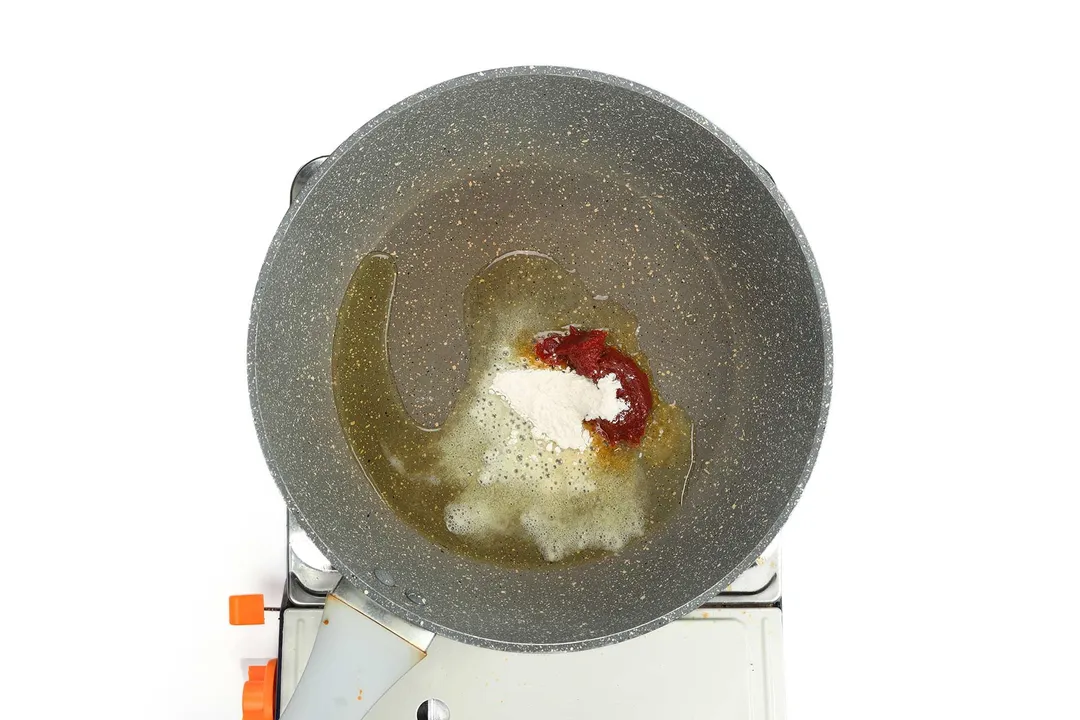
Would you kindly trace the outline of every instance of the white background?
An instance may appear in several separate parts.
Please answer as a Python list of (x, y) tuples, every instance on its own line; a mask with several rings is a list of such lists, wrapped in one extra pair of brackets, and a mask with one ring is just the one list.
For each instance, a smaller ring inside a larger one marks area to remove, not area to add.
[(270, 642), (256, 630), (226, 625), (226, 595), (236, 592), (280, 593), (284, 508), (263, 463), (249, 415), (245, 375), (246, 326), (254, 283), (298, 165), (330, 150), (376, 113), (419, 89), (460, 74), (511, 64), (562, 64), (620, 74), (671, 95), (710, 117), (771, 171), (810, 237), (831, 302), (836, 362), (832, 412), (817, 470), (785, 533), (785, 642), (791, 718), (1062, 717), (1076, 712), (1077, 659), (1077, 321), (1078, 23), (1069, 4), (852, 4), (846, 7), (742, 2), (732, 9), (671, 3), (441, 3), (434, 9), (389, 2), (378, 10), (307, 3), (242, 7), (223, 3), (19, 3), (0, 19), (1, 295), (3, 585), (3, 713), (36, 706), (40, 717), (238, 718), (241, 658), (269, 654)]

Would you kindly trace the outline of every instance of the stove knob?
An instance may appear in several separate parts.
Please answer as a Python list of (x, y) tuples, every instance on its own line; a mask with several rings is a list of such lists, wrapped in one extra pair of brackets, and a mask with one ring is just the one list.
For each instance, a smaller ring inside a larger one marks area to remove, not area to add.
[(231, 625), (261, 625), (265, 623), (264, 608), (264, 596), (260, 594), (251, 594), (247, 595), (234, 595), (229, 597), (229, 617)]
[(275, 686), (276, 680), (277, 660), (271, 660), (265, 665), (253, 665), (248, 668), (248, 681), (244, 683), (242, 698), (242, 720), (274, 720)]

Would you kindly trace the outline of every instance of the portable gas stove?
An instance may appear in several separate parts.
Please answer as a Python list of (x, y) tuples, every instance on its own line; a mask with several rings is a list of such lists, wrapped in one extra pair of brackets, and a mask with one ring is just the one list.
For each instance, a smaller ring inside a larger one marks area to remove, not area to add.
[[(572, 653), (526, 654), (483, 649), (436, 636), (427, 649), (427, 657), (390, 689), (366, 716), (372, 720), (536, 718), (723, 718), (727, 720), (781, 720), (785, 718), (782, 631), (780, 551), (775, 541), (748, 571), (701, 608), (651, 633), (612, 646)], [(302, 676), (322, 620), (324, 599), (341, 577), (290, 515), (288, 523), (287, 576), (281, 607), (265, 609), (279, 618), (278, 659), (271, 664), (250, 666), (244, 692), (244, 718), (277, 719), (281, 710), (265, 714), (267, 707), (286, 708)]]
[[(489, 650), (434, 636), (423, 659), (378, 700), (366, 717), (372, 720), (420, 720), (520, 718), (723, 718), (727, 720), (773, 720), (785, 718), (782, 629), (780, 552), (776, 541), (731, 585), (695, 611), (659, 629), (621, 643), (579, 652), (532, 654)], [(287, 708), (303, 674), (323, 618), (324, 602), (341, 577), (290, 514), (288, 519), (287, 574), (281, 606), (263, 608), (262, 596), (234, 596), (230, 613), (235, 624), (263, 623), (263, 610), (277, 616), (279, 623), (278, 659), (249, 666), (243, 701), (245, 719), (274, 720)], [(325, 158), (316, 158), (298, 172), (292, 185), (292, 200)]]

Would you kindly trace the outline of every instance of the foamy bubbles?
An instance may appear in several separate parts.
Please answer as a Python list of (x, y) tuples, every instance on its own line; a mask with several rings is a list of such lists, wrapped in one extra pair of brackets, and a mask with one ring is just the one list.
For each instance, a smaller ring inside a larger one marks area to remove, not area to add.
[[(440, 477), (460, 490), (444, 511), (446, 526), (451, 533), (486, 542), (497, 542), (500, 537), (515, 536), (533, 541), (547, 561), (557, 561), (586, 549), (616, 551), (645, 532), (646, 514), (638, 488), (642, 473), (634, 467), (615, 470), (602, 463), (594, 450), (560, 449), (544, 436), (537, 437), (530, 422), (516, 412), (504, 397), (486, 391), (486, 383), (470, 388), (471, 399), (465, 412), (452, 414), (442, 431)], [(478, 378), (504, 377), (518, 366), (499, 351), (487, 371), (477, 374)]]

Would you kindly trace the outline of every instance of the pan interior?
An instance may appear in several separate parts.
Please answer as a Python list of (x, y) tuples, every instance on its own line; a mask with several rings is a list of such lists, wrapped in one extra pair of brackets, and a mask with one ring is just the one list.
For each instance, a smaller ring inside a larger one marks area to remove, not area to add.
[[(254, 309), (251, 350), (253, 403), (267, 460), (291, 505), (337, 566), (387, 608), (462, 640), (513, 649), (578, 648), (621, 639), (670, 617), (743, 569), (781, 524), (804, 483), (818, 444), (828, 379), (828, 339), (816, 273), (793, 220), (764, 177), (722, 136), (670, 100), (613, 78), (574, 71), (535, 69), (503, 71), (462, 79), (423, 93), (376, 120), (340, 147), (284, 222), (263, 272)], [(440, 425), (464, 385), (469, 364), (462, 300), (468, 282), (497, 258), (514, 250), (542, 253), (581, 279), (590, 292), (621, 305), (638, 320), (636, 336), (664, 400), (676, 402), (693, 422), (694, 466), (670, 520), (622, 552), (571, 566), (547, 568), (502, 567), (449, 552), (400, 520), (370, 485), (338, 425), (331, 382), (331, 349), (339, 306), (358, 263), (373, 251), (393, 257), (398, 271), (387, 333), (391, 371), (410, 418), (424, 426)]]

